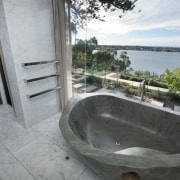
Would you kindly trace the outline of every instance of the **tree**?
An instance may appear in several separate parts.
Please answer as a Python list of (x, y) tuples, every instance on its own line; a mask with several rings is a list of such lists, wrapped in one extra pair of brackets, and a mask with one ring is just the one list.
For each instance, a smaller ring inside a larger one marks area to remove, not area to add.
[(86, 64), (86, 66), (90, 68), (92, 66), (93, 58), (93, 51), (96, 47), (98, 44), (98, 39), (97, 41), (96, 37), (93, 37), (88, 40), (86, 40), (78, 39), (72, 49), (73, 55), (72, 57), (73, 67), (77, 68), (78, 67), (85, 67), (85, 62)]
[(166, 69), (164, 74), (164, 78), (168, 83), (168, 87), (170, 90), (179, 91), (180, 91), (180, 68), (176, 68), (178, 69), (174, 69), (172, 70)]
[(129, 58), (129, 56), (128, 56), (126, 51), (121, 51), (120, 57), (118, 58), (116, 58), (115, 63), (116, 66), (119, 66), (119, 71), (126, 71), (126, 68), (130, 66), (131, 62)]
[(85, 53), (86, 51), (86, 41), (85, 41), (81, 39), (76, 39), (76, 43), (73, 47), (73, 51), (75, 51)]
[(73, 65), (74, 68), (77, 68), (75, 67), (80, 68), (84, 68), (85, 66), (86, 58), (85, 53), (81, 52), (78, 51), (78, 52), (75, 53), (75, 52), (72, 53)]
[[(85, 51), (86, 45), (85, 41), (84, 41), (80, 39), (76, 41), (76, 43), (72, 48), (72, 63), (74, 68), (78, 68), (83, 66), (85, 63), (85, 55), (86, 49)], [(84, 64), (83, 62), (84, 60)]]
[(98, 44), (98, 39), (97, 41), (96, 37), (94, 37), (90, 38), (90, 39), (86, 41), (86, 46), (87, 52), (90, 56), (91, 54), (92, 56), (93, 50), (95, 50)]
[(110, 12), (114, 11), (118, 9), (122, 11), (121, 12), (118, 17), (122, 17), (122, 14), (127, 13), (125, 12), (133, 10), (137, 1), (138, 0), (86, 0), (88, 1), (80, 0), (71, 0), (71, 17), (72, 23), (82, 26), (92, 19), (97, 19), (103, 21), (105, 16), (101, 16), (101, 13), (99, 13), (103, 10), (106, 12)]
[(73, 47), (73, 51), (78, 51), (80, 52), (92, 54), (92, 51), (96, 48), (98, 44), (98, 39), (97, 41), (96, 37), (93, 37), (87, 40), (77, 39), (76, 38), (76, 42), (74, 46)]
[(100, 50), (102, 51), (97, 51), (94, 55), (94, 59), (96, 63), (96, 68), (101, 71), (102, 70), (106, 70), (110, 69), (112, 64), (114, 60), (114, 54), (107, 50)]

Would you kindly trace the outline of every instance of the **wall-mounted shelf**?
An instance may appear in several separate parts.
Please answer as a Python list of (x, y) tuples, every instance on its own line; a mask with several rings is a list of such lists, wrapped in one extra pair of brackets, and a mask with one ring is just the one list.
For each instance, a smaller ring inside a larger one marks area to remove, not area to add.
[(27, 95), (28, 98), (32, 98), (46, 93), (57, 90), (61, 88), (62, 87), (58, 86), (57, 87), (50, 89), (46, 90), (36, 93), (29, 95)]
[(22, 66), (25, 67), (32, 66), (46, 64), (57, 63), (60, 61), (58, 60), (53, 60), (49, 61), (44, 61), (32, 62), (26, 63), (22, 63)]
[(43, 76), (39, 77), (30, 79), (24, 79), (24, 82), (28, 83), (31, 82), (37, 81), (49, 78), (54, 77), (56, 77), (60, 75), (58, 74), (55, 74), (51, 75)]

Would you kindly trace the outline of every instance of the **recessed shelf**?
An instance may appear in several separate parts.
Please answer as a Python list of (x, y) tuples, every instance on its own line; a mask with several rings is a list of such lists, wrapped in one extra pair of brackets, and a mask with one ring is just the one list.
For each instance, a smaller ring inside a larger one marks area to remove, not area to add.
[(22, 66), (25, 67), (37, 65), (48, 64), (54, 63), (58, 63), (60, 61), (58, 60), (52, 60), (50, 61), (44, 61), (32, 62), (26, 63), (22, 63)]
[(57, 90), (61, 88), (62, 87), (58, 86), (57, 87), (49, 89), (36, 93), (29, 95), (27, 95), (28, 98), (32, 98), (46, 93)]
[(27, 83), (41, 80), (53, 77), (59, 76), (59, 74), (54, 74), (52, 75), (43, 76), (39, 77), (30, 79), (25, 79), (23, 80)]

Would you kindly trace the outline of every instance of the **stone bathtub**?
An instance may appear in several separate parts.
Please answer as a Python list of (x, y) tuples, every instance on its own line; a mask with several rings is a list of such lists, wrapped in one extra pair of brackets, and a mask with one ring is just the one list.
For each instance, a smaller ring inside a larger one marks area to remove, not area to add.
[(163, 108), (155, 107), (146, 103), (130, 99), (126, 97), (120, 98), (116, 95), (107, 94), (95, 94), (84, 97), (77, 96), (71, 99), (68, 105), (63, 112), (60, 122), (60, 128), (65, 139), (79, 156), (80, 160), (85, 163), (100, 176), (107, 180), (123, 180), (128, 178), (125, 176), (134, 176), (129, 180), (180, 180), (180, 114), (174, 112), (170, 110), (164, 110)]

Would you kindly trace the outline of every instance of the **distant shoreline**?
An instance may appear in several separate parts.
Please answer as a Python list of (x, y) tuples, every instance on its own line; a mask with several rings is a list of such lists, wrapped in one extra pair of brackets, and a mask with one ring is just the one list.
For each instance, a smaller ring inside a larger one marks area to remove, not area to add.
[(134, 46), (126, 45), (128, 46), (122, 45), (98, 45), (96, 48), (96, 50), (102, 50), (100, 49), (105, 50), (103, 49), (110, 50), (129, 50), (144, 51), (151, 51), (166, 52), (180, 52), (180, 47), (164, 47), (148, 46)]

